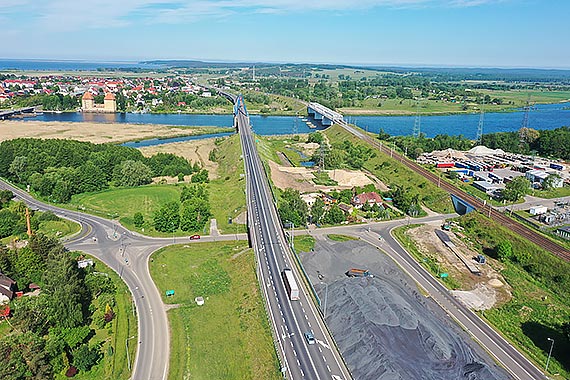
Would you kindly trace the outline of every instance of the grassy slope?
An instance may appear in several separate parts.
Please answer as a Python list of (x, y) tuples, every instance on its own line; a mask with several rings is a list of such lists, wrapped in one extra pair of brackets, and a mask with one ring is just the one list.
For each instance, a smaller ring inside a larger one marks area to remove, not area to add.
[[(449, 195), (420, 175), (407, 168), (401, 163), (391, 158), (387, 155), (377, 152), (376, 157), (370, 159), (365, 163), (364, 168), (376, 176), (388, 186), (400, 185), (420, 194), (420, 198), (427, 207), (436, 212), (445, 213), (453, 212), (453, 207)], [(332, 144), (339, 143), (347, 139), (356, 144), (367, 144), (340, 127), (335, 125), (327, 129), (324, 133)]]
[(241, 147), (239, 137), (237, 134), (223, 140), (223, 141), (218, 147), (217, 161), (219, 165), (218, 174), (219, 178), (213, 181), (208, 185), (210, 194), (210, 203), (212, 207), (213, 214), (217, 221), (218, 229), (223, 233), (232, 233), (237, 232), (245, 232), (245, 225), (238, 225), (236, 224), (228, 225), (228, 217), (234, 218), (241, 213), (246, 210), (245, 195), (245, 177), (240, 176), (244, 173), (243, 161), (241, 158)]
[[(158, 251), (150, 265), (151, 273), (166, 302), (180, 304), (179, 308), (172, 310), (168, 313), (172, 333), (171, 350), (170, 379), (279, 379), (278, 366), (269, 326), (256, 280), (253, 253), (244, 242), (226, 242), (222, 243), (202, 243), (189, 246), (173, 246)], [(205, 306), (198, 307), (194, 301), (195, 296), (202, 296), (206, 299)], [(164, 291), (174, 289), (176, 293), (172, 298), (164, 298)]]
[[(480, 313), (537, 363), (545, 363), (550, 346), (547, 337), (554, 338), (556, 343), (554, 349), (550, 366), (550, 373), (559, 373), (565, 378), (570, 378), (570, 358), (567, 354), (570, 350), (570, 340), (561, 332), (560, 324), (570, 321), (570, 294), (567, 289), (562, 292), (550, 281), (532, 276), (518, 265), (508, 261), (501, 263), (502, 268), (498, 268), (505, 279), (513, 289), (513, 297), (511, 301), (499, 307)], [(527, 252), (532, 255), (540, 255), (552, 266), (568, 265), (544, 250), (479, 214), (472, 213), (461, 218), (469, 221), (464, 233), (475, 243), (475, 248), (489, 254), (494, 254), (494, 248), (499, 241), (508, 240), (512, 243), (513, 252)]]
[[(79, 210), (112, 219), (117, 219), (131, 230), (154, 236), (171, 236), (171, 234), (159, 233), (152, 228), (152, 214), (165, 203), (178, 200), (183, 185), (151, 185), (132, 188), (116, 188), (96, 193), (81, 194), (73, 196), (71, 203), (64, 206), (71, 210)], [(219, 178), (210, 182), (208, 186), (213, 217), (217, 219), (218, 227), (222, 233), (232, 233), (245, 231), (245, 227), (237, 224), (228, 225), (228, 217), (235, 217), (245, 210), (244, 179), (239, 176), (243, 171), (243, 164), (240, 158), (241, 152), (238, 134), (224, 139), (218, 147)], [(133, 227), (132, 218), (136, 211), (141, 211), (145, 219), (144, 232), (139, 228)], [(187, 235), (187, 232), (177, 231), (177, 235), (182, 236)], [(209, 230), (205, 232), (209, 234)]]

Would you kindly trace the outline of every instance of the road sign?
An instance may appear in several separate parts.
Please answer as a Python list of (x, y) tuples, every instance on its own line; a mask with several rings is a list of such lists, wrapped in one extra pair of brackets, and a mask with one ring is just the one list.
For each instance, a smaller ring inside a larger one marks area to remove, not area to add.
[(175, 291), (173, 290), (167, 290), (166, 292), (166, 296), (173, 296), (175, 293)]

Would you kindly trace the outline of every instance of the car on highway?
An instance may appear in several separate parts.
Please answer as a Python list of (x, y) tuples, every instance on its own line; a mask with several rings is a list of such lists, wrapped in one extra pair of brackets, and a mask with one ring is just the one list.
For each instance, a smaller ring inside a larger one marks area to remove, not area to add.
[(198, 240), (200, 239), (200, 235), (196, 235), (198, 234), (190, 236), (190, 238), (188, 239), (193, 240)]
[(315, 338), (312, 332), (308, 331), (304, 333), (305, 338), (308, 344), (311, 345), (316, 343)]

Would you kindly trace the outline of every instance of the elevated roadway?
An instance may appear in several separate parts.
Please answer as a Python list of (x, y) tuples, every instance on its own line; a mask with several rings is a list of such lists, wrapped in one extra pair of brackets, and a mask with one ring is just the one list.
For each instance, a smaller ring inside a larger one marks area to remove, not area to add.
[[(257, 272), (274, 336), (274, 340), (284, 376), (288, 379), (322, 379), (347, 380), (351, 377), (321, 316), (309, 294), (307, 287), (297, 268), (283, 231), (262, 164), (257, 152), (247, 114), (244, 107), (240, 105), (236, 115), (236, 120), (240, 133), (247, 183), (248, 224), (251, 241), (256, 253), (257, 261)], [(291, 301), (284, 285), (281, 275), (284, 268), (291, 268), (300, 290), (300, 301)], [(308, 331), (312, 332), (316, 340), (316, 344), (309, 344), (304, 335)]]

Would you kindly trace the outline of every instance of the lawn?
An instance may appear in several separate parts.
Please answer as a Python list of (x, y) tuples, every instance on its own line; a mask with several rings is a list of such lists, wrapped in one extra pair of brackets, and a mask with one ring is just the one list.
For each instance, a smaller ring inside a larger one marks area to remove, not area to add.
[[(201, 243), (184, 246), (177, 245), (162, 249), (154, 254), (150, 266), (152, 276), (167, 304), (176, 304), (178, 308), (168, 311), (171, 333), (171, 358), (169, 379), (268, 379), (280, 379), (279, 367), (268, 322), (255, 273), (255, 262), (252, 250), (243, 242)], [(206, 303), (202, 306), (197, 306), (193, 299), (198, 296), (204, 297)], [(174, 289), (175, 295), (167, 298), (164, 291)]]
[(298, 252), (309, 252), (313, 250), (315, 245), (315, 238), (309, 235), (296, 235), (298, 236), (294, 236), (294, 243), (295, 251)]
[[(165, 203), (178, 200), (183, 184), (175, 184), (173, 185), (150, 185), (131, 188), (114, 188), (100, 192), (74, 195), (70, 203), (63, 206), (73, 211), (78, 210), (111, 219), (117, 219), (128, 229), (152, 236), (172, 236), (172, 233), (162, 233), (155, 231), (152, 225), (153, 214)], [(219, 165), (218, 171), (219, 177), (206, 185), (209, 192), (211, 209), (213, 216), (217, 221), (218, 229), (223, 233), (245, 232), (245, 225), (240, 225), (235, 223), (229, 224), (227, 219), (236, 217), (246, 209), (245, 202), (245, 180), (243, 176), (243, 162), (241, 158), (241, 148), (238, 135), (234, 135), (224, 139), (220, 139), (217, 148), (218, 152), (216, 160)], [(146, 224), (141, 228), (134, 227), (133, 216), (137, 211), (142, 213)], [(177, 231), (176, 236), (186, 236), (189, 232)], [(209, 234), (209, 222), (201, 233)]]
[[(367, 170), (377, 177), (389, 187), (393, 187), (399, 185), (413, 193), (418, 194), (420, 199), (425, 206), (436, 212), (443, 213), (450, 213), (454, 211), (449, 194), (432, 183), (419, 174), (413, 171), (391, 157), (376, 150), (376, 157), (367, 160), (363, 168)], [(349, 140), (355, 144), (367, 144), (358, 138), (337, 125), (334, 125), (323, 132), (332, 144), (336, 144), (341, 143), (345, 140)]]
[(60, 238), (66, 236), (74, 234), (80, 231), (80, 225), (76, 223), (66, 219), (62, 219), (58, 221), (45, 221), (41, 222), (38, 231), (48, 236)]
[(328, 233), (327, 238), (333, 241), (340, 242), (344, 242), (353, 240), (357, 240), (359, 239), (352, 236), (350, 236), (339, 234), (329, 234)]

